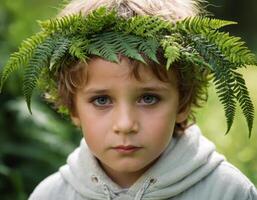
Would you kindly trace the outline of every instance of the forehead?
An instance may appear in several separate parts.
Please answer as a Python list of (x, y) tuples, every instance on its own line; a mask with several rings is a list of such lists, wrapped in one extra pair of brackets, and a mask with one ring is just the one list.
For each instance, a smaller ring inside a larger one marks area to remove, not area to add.
[[(155, 72), (161, 70), (155, 70), (151, 67), (141, 63), (137, 62), (132, 62), (127, 57), (122, 57), (119, 63), (115, 63), (107, 61), (101, 58), (94, 58), (89, 61), (86, 68), (85, 72), (87, 76), (87, 84), (99, 82), (107, 82), (107, 80), (115, 82), (116, 80), (133, 81), (139, 84), (148, 84), (152, 83), (153, 84), (170, 85), (177, 86), (177, 80), (175, 72), (171, 71), (168, 72), (164, 71), (167, 75), (166, 80), (161, 80)], [(156, 67), (161, 67), (160, 65)], [(160, 76), (160, 71), (159, 74)]]

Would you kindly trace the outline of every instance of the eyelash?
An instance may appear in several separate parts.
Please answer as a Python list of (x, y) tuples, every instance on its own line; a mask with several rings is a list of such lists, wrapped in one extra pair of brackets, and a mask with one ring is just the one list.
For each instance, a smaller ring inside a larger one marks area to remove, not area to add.
[[(94, 102), (97, 100), (101, 98), (109, 98), (109, 96), (107, 95), (101, 95), (99, 96), (95, 96), (91, 98), (90, 98), (89, 102), (93, 104), (93, 105), (97, 107), (101, 107), (108, 106), (108, 104), (100, 105), (98, 105)], [(150, 106), (157, 104), (161, 99), (162, 98), (158, 95), (154, 94), (144, 94), (141, 99), (145, 98), (143, 97), (147, 97), (151, 96), (149, 97), (154, 97), (155, 101), (154, 103), (146, 104), (148, 103), (144, 104)]]

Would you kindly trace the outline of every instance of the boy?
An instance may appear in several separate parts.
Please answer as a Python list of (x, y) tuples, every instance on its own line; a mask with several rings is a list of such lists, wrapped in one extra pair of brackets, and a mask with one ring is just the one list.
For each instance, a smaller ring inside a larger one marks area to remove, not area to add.
[[(195, 19), (176, 23), (186, 17), (197, 14), (197, 2), (185, 1), (157, 1), (153, 0), (143, 1), (115, 1), (102, 0), (98, 1), (72, 1), (61, 14), (61, 20), (51, 21), (42, 25), (44, 32), (36, 36), (38, 40), (29, 43), (29, 51), (33, 48), (33, 54), (25, 71), (24, 91), (29, 107), (31, 93), (36, 81), (48, 94), (49, 100), (54, 102), (59, 109), (66, 108), (74, 124), (81, 128), (84, 137), (79, 148), (69, 155), (67, 162), (59, 171), (42, 181), (28, 199), (34, 200), (49, 199), (73, 199), (77, 200), (102, 199), (130, 200), (151, 199), (171, 199), (190, 200), (194, 199), (225, 200), (257, 200), (257, 192), (253, 184), (238, 170), (226, 161), (224, 157), (216, 152), (213, 144), (201, 135), (199, 128), (195, 125), (189, 125), (188, 119), (193, 117), (192, 108), (198, 106), (206, 96), (206, 89), (209, 78), (208, 74), (213, 74), (217, 89), (222, 98), (220, 102), (224, 103), (229, 130), (233, 120), (234, 101), (247, 102), (242, 104), (250, 130), (252, 125), (252, 105), (240, 74), (234, 71), (238, 67), (255, 62), (251, 53), (238, 44), (233, 44), (228, 36), (227, 46), (220, 46), (224, 43), (216, 29), (232, 22)], [(218, 48), (214, 44), (210, 45), (206, 39), (213, 39)], [(157, 14), (168, 21), (154, 17)], [(239, 91), (238, 98), (232, 94)], [(2, 77), (9, 73), (6, 69)], [(232, 48), (240, 49), (242, 54)], [(75, 13), (80, 15), (66, 16)], [(214, 35), (219, 41), (214, 40)], [(221, 57), (220, 51), (224, 51)]]

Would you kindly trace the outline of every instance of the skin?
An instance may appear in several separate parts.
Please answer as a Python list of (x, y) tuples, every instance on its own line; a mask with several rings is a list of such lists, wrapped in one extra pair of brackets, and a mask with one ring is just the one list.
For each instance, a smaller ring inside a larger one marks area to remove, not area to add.
[[(74, 103), (76, 110), (76, 115), (72, 115), (72, 119), (75, 124), (81, 127), (84, 137), (89, 148), (98, 161), (100, 165), (109, 177), (115, 182), (123, 188), (131, 186), (141, 175), (155, 163), (171, 141), (174, 128), (176, 122), (181, 122), (187, 118), (187, 112), (178, 113), (179, 100), (175, 74), (171, 72), (171, 81), (167, 83), (160, 81), (151, 71), (148, 67), (140, 64), (139, 71), (143, 80), (139, 81), (134, 77), (130, 75), (130, 65), (127, 58), (122, 58), (119, 64), (106, 61), (100, 58), (94, 58), (87, 64), (88, 81), (86, 85), (78, 89), (74, 97)], [(118, 145), (133, 145), (141, 148), (137, 151), (127, 154), (121, 153), (112, 148)]]

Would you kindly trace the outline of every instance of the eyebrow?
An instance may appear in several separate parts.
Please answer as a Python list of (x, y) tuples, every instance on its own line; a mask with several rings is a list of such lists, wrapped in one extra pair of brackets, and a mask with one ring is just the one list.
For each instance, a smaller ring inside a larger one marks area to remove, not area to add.
[[(167, 87), (163, 86), (151, 86), (147, 87), (142, 87), (138, 88), (139, 91), (146, 92), (151, 92), (149, 91), (156, 92), (167, 91), (171, 90)], [(101, 94), (106, 93), (110, 91), (110, 89), (102, 89), (94, 88), (91, 88), (84, 90), (83, 93), (88, 94)]]

